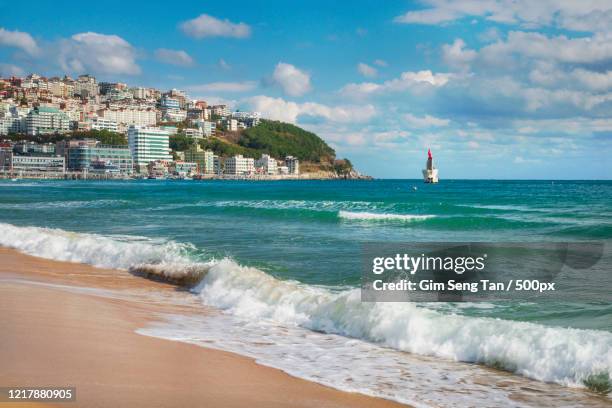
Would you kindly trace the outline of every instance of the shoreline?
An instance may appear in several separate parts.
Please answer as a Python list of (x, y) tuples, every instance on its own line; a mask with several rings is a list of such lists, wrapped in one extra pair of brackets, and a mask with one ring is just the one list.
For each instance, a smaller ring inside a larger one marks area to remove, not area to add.
[[(257, 364), (253, 359), (233, 353), (137, 334), (136, 330), (156, 321), (161, 313), (202, 313), (202, 306), (188, 302), (166, 302), (164, 298), (176, 295), (179, 291), (173, 286), (140, 278), (123, 271), (97, 268), (88, 265), (50, 260), (26, 255), (12, 249), (0, 247), (0, 307), (3, 312), (3, 327), (0, 339), (0, 356), (4, 369), (0, 371), (0, 384), (8, 386), (75, 386), (77, 394), (76, 406), (129, 406), (166, 407), (199, 405), (221, 407), (400, 407), (404, 405), (391, 401), (338, 390), (291, 376), (280, 370)], [(149, 302), (150, 296), (137, 296), (152, 292), (161, 297), (159, 302)]]

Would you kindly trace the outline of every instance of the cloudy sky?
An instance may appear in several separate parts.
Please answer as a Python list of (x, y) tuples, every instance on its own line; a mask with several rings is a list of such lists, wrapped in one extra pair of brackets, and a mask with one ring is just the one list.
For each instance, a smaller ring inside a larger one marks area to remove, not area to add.
[(611, 179), (612, 171), (612, 2), (608, 0), (475, 0), (371, 1), (331, 2), (243, 1), (133, 2), (108, 0), (103, 2), (34, 1), (13, 3), (0, 0), (0, 75), (37, 73), (48, 75), (93, 73), (101, 80), (185, 90), (191, 97), (230, 104), (237, 109), (254, 109), (271, 118), (295, 123), (319, 134), (335, 148), (340, 157), (350, 157), (361, 171), (378, 177), (417, 178), (424, 164), (428, 147), (432, 149), (442, 178), (498, 178)]

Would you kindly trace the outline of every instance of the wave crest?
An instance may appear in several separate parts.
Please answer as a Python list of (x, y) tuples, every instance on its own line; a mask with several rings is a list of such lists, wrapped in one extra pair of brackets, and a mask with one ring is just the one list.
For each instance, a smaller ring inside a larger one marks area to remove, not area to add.
[(361, 212), (353, 212), (340, 210), (337, 215), (341, 218), (349, 220), (372, 221), (402, 221), (406, 222), (419, 221), (428, 219), (436, 217), (433, 215), (419, 215), (405, 214), (383, 213)]

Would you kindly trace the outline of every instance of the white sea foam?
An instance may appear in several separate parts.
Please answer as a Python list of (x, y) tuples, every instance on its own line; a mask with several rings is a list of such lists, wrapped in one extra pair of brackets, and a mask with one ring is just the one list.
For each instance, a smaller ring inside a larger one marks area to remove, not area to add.
[(353, 201), (306, 200), (231, 200), (229, 201), (201, 201), (196, 204), (200, 206), (227, 207), (235, 207), (265, 209), (290, 210), (332, 211), (345, 210), (363, 211), (364, 210), (375, 210), (386, 205), (381, 202)]
[[(169, 241), (157, 241), (136, 237), (114, 237), (68, 232), (63, 230), (32, 227), (21, 227), (0, 223), (0, 245), (16, 248), (29, 254), (52, 259), (87, 263), (102, 267), (125, 268), (142, 264), (157, 265), (152, 269), (171, 275), (175, 269), (179, 277), (189, 270), (202, 271), (197, 265), (206, 266), (204, 277), (193, 290), (201, 297), (203, 303), (220, 308), (239, 318), (254, 322), (264, 322), (358, 339), (372, 344), (422, 355), (440, 357), (447, 360), (490, 364), (535, 379), (570, 386), (582, 386), (584, 380), (591, 375), (605, 373), (612, 376), (612, 332), (548, 327), (532, 323), (486, 318), (469, 317), (425, 308), (409, 303), (363, 303), (358, 289), (337, 291), (296, 282), (279, 280), (255, 268), (241, 266), (229, 259), (208, 263), (195, 262), (189, 255), (195, 250), (192, 246)], [(334, 384), (334, 377), (325, 377), (318, 382)], [(327, 350), (333, 360), (334, 349)]]
[(194, 248), (190, 245), (178, 243), (171, 241), (160, 241), (156, 242), (143, 237), (110, 237), (92, 234), (70, 232), (59, 229), (34, 227), (19, 227), (4, 223), (0, 223), (0, 245), (17, 249), (28, 254), (49, 259), (90, 264), (99, 267), (125, 269), (138, 264), (149, 263), (186, 264), (192, 262), (185, 254)]
[(592, 374), (607, 373), (612, 376), (612, 333), (600, 331), (548, 327), (537, 324), (488, 318), (480, 318), (444, 313), (424, 308), (411, 303), (362, 303), (358, 289), (338, 293), (298, 283), (278, 280), (257, 269), (240, 266), (229, 260), (223, 260), (212, 267), (196, 289), (206, 304), (222, 308), (238, 316), (251, 319), (270, 319), (284, 324), (304, 327), (314, 330), (362, 339), (392, 348), (413, 353), (441, 357), (455, 361), (474, 362), (492, 365), (535, 379), (570, 386), (582, 386), (584, 380)]
[(0, 203), (0, 209), (20, 209), (29, 211), (35, 209), (60, 209), (64, 208), (68, 209), (83, 208), (96, 208), (109, 207), (128, 203), (130, 201), (113, 199), (103, 199), (99, 200), (83, 201), (78, 200), (72, 201), (48, 201), (24, 203), (25, 204), (17, 203)]
[(384, 221), (388, 220), (403, 221), (407, 222), (424, 220), (429, 219), (435, 217), (434, 215), (422, 215), (406, 214), (384, 213), (360, 212), (353, 212), (340, 210), (338, 214), (339, 217), (345, 219), (350, 220), (373, 221)]

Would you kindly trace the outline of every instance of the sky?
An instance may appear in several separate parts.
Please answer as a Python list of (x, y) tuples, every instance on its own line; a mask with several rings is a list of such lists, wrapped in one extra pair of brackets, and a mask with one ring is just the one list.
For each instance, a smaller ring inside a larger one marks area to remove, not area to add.
[(335, 149), (338, 157), (348, 157), (360, 172), (382, 178), (419, 178), (430, 147), (442, 178), (549, 179), (612, 179), (612, 2), (608, 0), (527, 0), (317, 1), (179, 1), (57, 1), (0, 2), (0, 75), (26, 75), (33, 72), (46, 76), (91, 73), (101, 81), (121, 81), (133, 86), (183, 89), (191, 98), (229, 104), (235, 109), (261, 111), (264, 117), (294, 123), (319, 135)]

